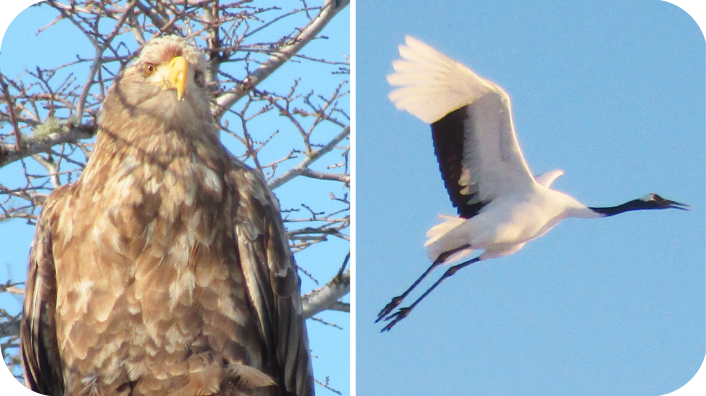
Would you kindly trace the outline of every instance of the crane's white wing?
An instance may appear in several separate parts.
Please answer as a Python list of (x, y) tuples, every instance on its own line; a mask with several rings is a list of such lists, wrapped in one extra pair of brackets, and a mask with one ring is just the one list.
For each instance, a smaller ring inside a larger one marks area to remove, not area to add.
[(560, 176), (564, 175), (564, 170), (552, 170), (535, 177), (536, 182), (540, 185), (544, 187), (549, 188), (554, 181)]
[(441, 171), (452, 201), (462, 217), (471, 218), (486, 204), (500, 196), (521, 193), (535, 188), (536, 183), (524, 159), (514, 131), (509, 95), (498, 86), (480, 77), (463, 65), (447, 57), (421, 41), (407, 36), (406, 43), (398, 48), (402, 59), (393, 62), (394, 73), (387, 77), (388, 82), (396, 88), (388, 96), (398, 109), (407, 111), (423, 121), (432, 124), (434, 144)]

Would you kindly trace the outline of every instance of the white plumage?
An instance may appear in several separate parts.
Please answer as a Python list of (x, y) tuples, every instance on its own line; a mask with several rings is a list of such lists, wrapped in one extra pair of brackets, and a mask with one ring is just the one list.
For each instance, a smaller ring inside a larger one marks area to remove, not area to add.
[[(522, 154), (513, 125), (510, 98), (501, 87), (480, 77), (465, 66), (449, 58), (421, 41), (408, 36), (405, 44), (398, 47), (401, 59), (393, 62), (394, 73), (386, 78), (395, 89), (388, 96), (398, 110), (404, 110), (432, 126), (435, 150), (444, 182), (453, 204), (458, 209), (459, 217), (440, 215), (441, 222), (427, 232), (426, 252), (433, 265), (402, 295), (397, 297), (381, 311), (378, 319), (395, 319), (382, 330), (388, 330), (401, 319), (443, 280), (461, 268), (478, 261), (509, 255), (518, 251), (528, 242), (543, 235), (562, 220), (569, 217), (598, 218), (633, 210), (674, 208), (685, 209), (689, 206), (653, 194), (613, 207), (587, 207), (568, 195), (550, 188), (554, 180), (564, 173), (560, 170), (554, 170), (534, 178)], [(482, 254), (471, 260), (454, 266), (411, 306), (388, 315), (423, 278), (440, 263), (457, 261), (471, 254), (475, 250), (483, 250)]]

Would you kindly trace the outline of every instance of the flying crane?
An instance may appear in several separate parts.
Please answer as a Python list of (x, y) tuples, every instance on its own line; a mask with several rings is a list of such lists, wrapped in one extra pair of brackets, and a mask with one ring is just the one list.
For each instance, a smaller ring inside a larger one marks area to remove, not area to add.
[[(566, 194), (549, 187), (564, 172), (556, 169), (534, 178), (522, 154), (513, 124), (510, 97), (501, 87), (480, 77), (468, 68), (413, 37), (407, 36), (405, 45), (398, 47), (401, 59), (393, 62), (394, 73), (387, 77), (388, 84), (396, 87), (388, 96), (398, 110), (405, 110), (431, 126), (435, 151), (444, 183), (459, 217), (439, 215), (441, 221), (427, 232), (426, 251), (432, 264), (404, 293), (396, 297), (381, 310), (376, 321), (390, 321), (381, 331), (387, 331), (404, 318), (443, 281), (461, 269), (480, 261), (509, 255), (518, 251), (528, 242), (542, 236), (566, 218), (602, 218), (629, 211), (672, 208), (687, 210), (689, 205), (665, 199), (654, 193), (611, 207), (588, 207)], [(470, 255), (475, 250), (483, 250), (479, 256), (452, 266), (425, 292), (413, 303), (392, 313), (409, 293), (439, 265), (458, 261)]]

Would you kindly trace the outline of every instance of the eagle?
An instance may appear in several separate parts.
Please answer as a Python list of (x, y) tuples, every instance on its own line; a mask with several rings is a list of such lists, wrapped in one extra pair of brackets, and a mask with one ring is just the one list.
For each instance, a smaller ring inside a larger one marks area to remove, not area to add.
[(47, 395), (95, 396), (289, 395), (306, 396), (314, 394), (310, 354), (300, 298), (300, 282), (276, 198), (267, 186), (262, 174), (234, 158), (220, 142), (218, 130), (210, 111), (209, 95), (205, 82), (206, 62), (203, 52), (181, 37), (169, 36), (151, 39), (132, 63), (117, 75), (103, 102), (97, 122), (98, 129), (94, 150), (78, 180), (55, 189), (48, 198), (38, 221), (30, 253), (21, 331), (21, 351), (27, 387)]

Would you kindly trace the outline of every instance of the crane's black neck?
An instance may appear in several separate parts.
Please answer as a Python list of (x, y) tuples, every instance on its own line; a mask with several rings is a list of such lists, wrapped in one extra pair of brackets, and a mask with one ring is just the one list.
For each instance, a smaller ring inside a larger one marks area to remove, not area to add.
[(646, 201), (640, 199), (636, 199), (620, 205), (609, 207), (590, 207), (588, 208), (597, 213), (601, 214), (605, 216), (611, 216), (619, 214), (625, 212), (638, 210), (661, 209), (665, 208), (654, 204), (654, 202)]

